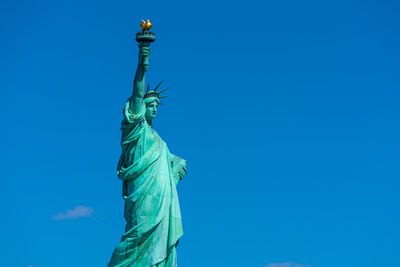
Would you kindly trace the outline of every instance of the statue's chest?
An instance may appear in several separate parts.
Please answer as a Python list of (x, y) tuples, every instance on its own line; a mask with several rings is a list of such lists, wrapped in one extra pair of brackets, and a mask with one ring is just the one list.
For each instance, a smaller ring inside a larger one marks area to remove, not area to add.
[(144, 132), (144, 136), (145, 142), (147, 147), (154, 146), (160, 148), (164, 145), (164, 141), (161, 138), (156, 131), (149, 126), (147, 126)]

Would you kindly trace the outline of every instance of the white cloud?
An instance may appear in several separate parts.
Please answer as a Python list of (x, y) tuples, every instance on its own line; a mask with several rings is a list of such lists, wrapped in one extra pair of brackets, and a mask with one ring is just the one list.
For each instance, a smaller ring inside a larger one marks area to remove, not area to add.
[(58, 220), (75, 219), (83, 217), (91, 217), (94, 211), (94, 209), (90, 207), (82, 206), (77, 206), (71, 210), (68, 210), (65, 212), (58, 213), (57, 215), (53, 216), (54, 221), (55, 220)]
[(309, 264), (299, 264), (291, 262), (284, 262), (282, 263), (270, 263), (265, 266), (266, 267), (311, 267), (311, 265)]

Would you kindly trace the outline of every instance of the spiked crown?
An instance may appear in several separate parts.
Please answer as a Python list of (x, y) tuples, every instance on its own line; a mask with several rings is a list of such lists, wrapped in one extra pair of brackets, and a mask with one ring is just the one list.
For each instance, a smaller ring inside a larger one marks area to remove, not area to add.
[(168, 88), (162, 90), (158, 92), (157, 91), (158, 87), (159, 88), (163, 81), (162, 81), (152, 90), (150, 90), (150, 86), (148, 82), (148, 84), (147, 89), (144, 95), (144, 99), (152, 97), (159, 99), (167, 97), (168, 96), (160, 96), (160, 94), (168, 89)]

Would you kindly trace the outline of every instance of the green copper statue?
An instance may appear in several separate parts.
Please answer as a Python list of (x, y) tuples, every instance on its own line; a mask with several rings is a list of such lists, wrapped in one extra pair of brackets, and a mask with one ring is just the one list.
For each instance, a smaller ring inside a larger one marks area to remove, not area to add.
[(165, 90), (157, 91), (161, 83), (151, 91), (148, 86), (145, 92), (145, 72), (149, 69), (150, 43), (155, 40), (154, 33), (150, 32), (151, 23), (142, 21), (142, 31), (137, 34), (136, 39), (139, 43), (139, 60), (133, 84), (133, 95), (127, 100), (123, 113), (123, 119), (121, 127), (122, 133), (121, 147), (122, 151), (116, 172), (123, 183), (123, 196), (125, 203), (124, 216), (126, 220), (125, 231), (110, 260), (108, 267), (177, 267), (176, 249), (179, 239), (183, 234), (179, 202), (176, 187), (178, 181), (182, 179), (186, 173), (186, 161), (170, 153), (166, 144), (152, 127), (161, 98), (160, 93)]

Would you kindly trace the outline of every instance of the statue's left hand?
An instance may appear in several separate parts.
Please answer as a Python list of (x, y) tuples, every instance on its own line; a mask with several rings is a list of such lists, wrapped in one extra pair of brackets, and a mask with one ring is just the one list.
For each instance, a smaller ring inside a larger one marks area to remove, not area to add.
[(184, 164), (180, 170), (178, 172), (178, 176), (179, 174), (180, 178), (183, 178), (187, 173), (187, 168), (186, 170), (187, 162), (188, 161), (184, 160)]

